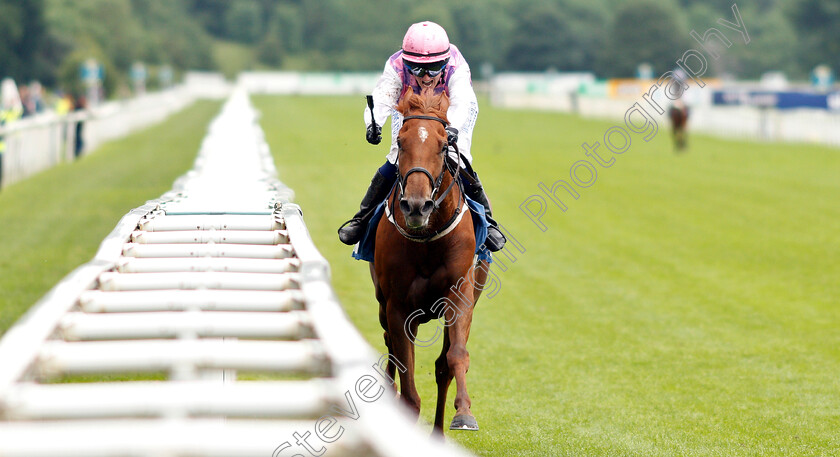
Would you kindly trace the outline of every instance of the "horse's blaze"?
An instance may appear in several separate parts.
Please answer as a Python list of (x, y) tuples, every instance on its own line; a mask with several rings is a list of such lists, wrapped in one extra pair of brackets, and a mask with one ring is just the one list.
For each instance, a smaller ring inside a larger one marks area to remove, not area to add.
[(425, 127), (421, 126), (418, 129), (418, 135), (421, 141), (421, 143), (425, 143), (426, 139), (427, 139), (429, 134)]

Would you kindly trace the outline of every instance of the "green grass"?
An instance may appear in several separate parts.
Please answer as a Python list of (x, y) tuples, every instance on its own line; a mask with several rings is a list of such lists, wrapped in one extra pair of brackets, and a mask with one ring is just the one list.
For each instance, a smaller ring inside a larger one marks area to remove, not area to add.
[(0, 193), (0, 334), (9, 328), (15, 320), (69, 272), (92, 259), (105, 236), (110, 233), (123, 215), (148, 200), (157, 198), (172, 187), (174, 179), (191, 168), (210, 120), (218, 113), (221, 103), (202, 101), (173, 116), (171, 121), (104, 145), (93, 153), (75, 162), (62, 164), (4, 189)]
[[(528, 250), (505, 272), (496, 270), (502, 290), (497, 297), (478, 302), (471, 338), (470, 393), (481, 430), (475, 433), (447, 433), (450, 438), (485, 456), (819, 456), (840, 454), (840, 309), (840, 207), (840, 151), (812, 146), (747, 143), (692, 136), (689, 153), (674, 155), (664, 128), (650, 144), (634, 136), (631, 148), (608, 169), (601, 168), (594, 186), (579, 189), (580, 200), (565, 198), (567, 213), (549, 205), (541, 232), (518, 207), (532, 194), (540, 194), (537, 184), (568, 178), (570, 165), (585, 158), (580, 143), (599, 141), (610, 124), (557, 114), (496, 110), (484, 103), (474, 140), (475, 163), (493, 202), (496, 216)], [(170, 122), (106, 146), (77, 162), (57, 167), (0, 191), (0, 332), (70, 271), (92, 258), (99, 244), (126, 212), (170, 189), (175, 178), (190, 167), (210, 119), (218, 112), (219, 103), (201, 102)], [(363, 140), (363, 98), (261, 97), (255, 100), (283, 182), (294, 188), (316, 245), (332, 264), (334, 286), (351, 319), (375, 348), (384, 351), (367, 264), (349, 258), (350, 249), (338, 242), (335, 229), (354, 212), (374, 170), (383, 162), (386, 146), (372, 147)], [(432, 366), (438, 348), (418, 350), (417, 384), (423, 399), (422, 420), (431, 421), (435, 395)]]
[[(483, 296), (477, 307), (469, 347), (471, 352), (470, 393), (481, 431), (447, 435), (484, 456), (792, 456), (840, 454), (840, 260), (840, 151), (816, 146), (737, 142), (692, 135), (687, 154), (673, 154), (665, 126), (650, 144), (633, 135), (631, 148), (606, 169), (599, 167), (596, 184), (579, 190), (579, 201), (557, 192), (569, 207), (565, 214), (549, 201), (542, 233), (518, 207), (531, 195), (540, 193), (537, 183), (569, 178), (570, 165), (585, 157), (580, 143), (599, 141), (612, 123), (584, 120), (560, 114), (494, 110), (485, 102), (474, 137), (475, 164), (493, 202), (496, 216), (528, 250), (505, 272), (497, 271), (502, 290), (492, 301)], [(350, 249), (339, 243), (335, 231), (354, 212), (373, 173), (384, 160), (387, 144), (372, 147), (363, 141), (363, 98), (261, 98), (255, 99), (283, 181), (295, 190), (312, 236), (332, 266), (334, 286), (351, 319), (376, 349), (385, 350), (367, 264), (350, 258)], [(418, 350), (418, 385), (423, 401), (422, 419), (431, 422), (435, 396), (432, 364), (439, 348)]]

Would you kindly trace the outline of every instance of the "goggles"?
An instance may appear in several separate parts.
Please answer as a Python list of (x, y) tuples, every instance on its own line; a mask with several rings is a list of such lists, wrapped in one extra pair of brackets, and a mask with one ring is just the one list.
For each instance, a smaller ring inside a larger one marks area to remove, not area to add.
[(449, 59), (446, 59), (442, 61), (424, 64), (420, 64), (404, 61), (406, 66), (413, 75), (421, 78), (427, 74), (431, 77), (435, 77), (442, 73)]

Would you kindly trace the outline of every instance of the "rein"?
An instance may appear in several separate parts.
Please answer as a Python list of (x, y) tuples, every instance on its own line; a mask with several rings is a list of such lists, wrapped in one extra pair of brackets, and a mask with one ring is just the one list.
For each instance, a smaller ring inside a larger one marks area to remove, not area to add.
[[(458, 176), (461, 169), (460, 154), (456, 143), (452, 145), (459, 159), (453, 172), (449, 165), (448, 154), (449, 143), (444, 146), (446, 155), (444, 159), (442, 169), (436, 180), (427, 169), (420, 167), (411, 168), (405, 175), (398, 175), (399, 196), (401, 200), (404, 195), (405, 182), (410, 175), (417, 172), (425, 174), (432, 184), (433, 189), (431, 195), (433, 199), (439, 190), (445, 173), (449, 172), (452, 177), (452, 181), (440, 197), (434, 200), (434, 210), (439, 209), (441, 204), (457, 183), (461, 196), (459, 200), (463, 199), (464, 192)], [(409, 233), (394, 220), (390, 207), (395, 207), (393, 202), (397, 196), (397, 192), (392, 192), (392, 197), (385, 207), (387, 217), (395, 226), (402, 236), (412, 241), (421, 242), (428, 242), (436, 240), (446, 235), (454, 229), (460, 221), (466, 211), (466, 200), (460, 205), (442, 228), (429, 235), (416, 235)], [(423, 115), (412, 115), (403, 117), (403, 122), (414, 119), (439, 121), (445, 127), (449, 126), (448, 122), (438, 117)], [(399, 163), (399, 154), (398, 152), (397, 167)]]

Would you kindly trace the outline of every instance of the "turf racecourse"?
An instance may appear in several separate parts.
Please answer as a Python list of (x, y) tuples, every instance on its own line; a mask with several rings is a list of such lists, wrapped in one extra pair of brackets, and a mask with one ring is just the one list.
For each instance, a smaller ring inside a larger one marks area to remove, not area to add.
[[(447, 434), (482, 456), (661, 456), (825, 456), (840, 454), (840, 311), (836, 308), (840, 297), (840, 150), (806, 146), (735, 142), (692, 136), (686, 154), (673, 155), (665, 130), (647, 145), (634, 136), (632, 146), (609, 169), (598, 167), (598, 178), (590, 188), (578, 188), (580, 199), (566, 198), (567, 212), (548, 206), (543, 233), (517, 208), (530, 195), (539, 193), (538, 184), (568, 178), (570, 166), (584, 157), (580, 143), (599, 141), (610, 124), (555, 114), (495, 110), (484, 103), (474, 139), (475, 164), (488, 189), (498, 218), (528, 250), (505, 272), (498, 272), (502, 290), (492, 301), (483, 296), (477, 308), (471, 338), (470, 394), (481, 431)], [(201, 102), (164, 124), (107, 145), (85, 159), (50, 170), (0, 191), (0, 332), (6, 328), (65, 274), (92, 257), (102, 239), (127, 211), (169, 190), (175, 178), (190, 167), (218, 103)], [(332, 264), (334, 285), (351, 318), (375, 347), (384, 349), (367, 264), (350, 259), (349, 248), (339, 243), (334, 229), (353, 213), (374, 171), (383, 162), (386, 145), (370, 146), (363, 140), (362, 98), (255, 97), (283, 181), (294, 188), (317, 246)], [(432, 366), (438, 347), (418, 351), (418, 383), (423, 402), (423, 420), (431, 421), (435, 395)]]
[[(633, 135), (631, 147), (608, 168), (597, 167), (598, 179), (575, 200), (558, 191), (569, 209), (564, 213), (549, 202), (542, 232), (518, 207), (528, 196), (540, 193), (537, 183), (568, 179), (570, 166), (585, 157), (580, 145), (600, 140), (610, 124), (558, 114), (495, 110), (484, 103), (474, 137), (475, 164), (493, 201), (496, 216), (527, 249), (506, 272), (497, 272), (502, 290), (492, 301), (483, 296), (476, 310), (469, 347), (471, 352), (470, 393), (481, 430), (447, 435), (484, 456), (764, 456), (837, 455), (840, 451), (840, 205), (840, 150), (810, 146), (750, 143), (691, 136), (687, 153), (675, 155), (664, 127), (650, 144)], [(332, 266), (334, 285), (352, 320), (376, 348), (384, 351), (367, 264), (349, 258), (350, 249), (338, 242), (335, 229), (354, 212), (375, 169), (383, 162), (388, 140), (376, 148), (364, 142), (363, 98), (256, 97), (255, 101), (283, 181), (294, 188), (315, 242)], [(433, 361), (440, 347), (419, 350), (418, 384), (423, 401), (422, 419), (431, 423), (435, 396)]]

